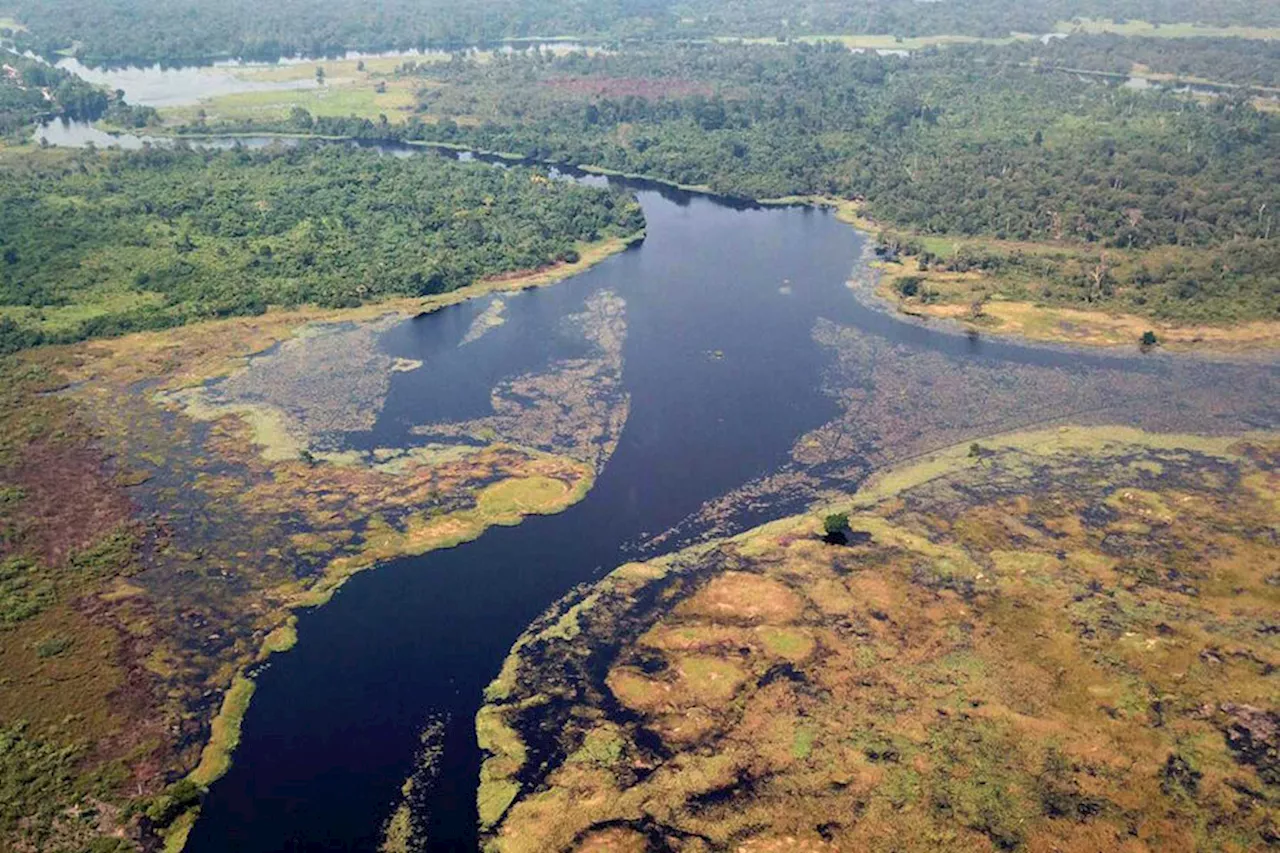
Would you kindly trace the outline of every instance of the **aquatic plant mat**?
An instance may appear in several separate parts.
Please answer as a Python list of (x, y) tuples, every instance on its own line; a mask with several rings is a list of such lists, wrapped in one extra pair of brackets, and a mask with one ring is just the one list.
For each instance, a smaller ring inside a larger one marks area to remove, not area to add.
[[(487, 851), (737, 851), (938, 850), (1121, 851), (1261, 850), (1280, 838), (1280, 689), (1280, 547), (1280, 440), (1273, 436), (1200, 438), (1123, 429), (1066, 427), (1006, 435), (929, 454), (873, 478), (862, 491), (805, 514), (617, 570), (575, 592), (529, 627), (488, 689), (476, 732), (487, 755), (477, 795)], [(824, 513), (849, 512), (848, 528), (837, 537), (824, 536)]]
[(652, 538), (646, 546), (671, 548), (698, 537), (736, 533), (753, 524), (802, 510), (827, 494), (850, 494), (868, 475), (953, 444), (994, 433), (1059, 424), (1132, 426), (1167, 432), (1221, 434), (1275, 426), (1280, 413), (1273, 369), (1266, 363), (1212, 363), (1190, 358), (1154, 356), (1110, 359), (1077, 352), (1065, 358), (1053, 350), (1022, 350), (1029, 358), (980, 357), (988, 346), (999, 353), (1001, 344), (976, 337), (956, 337), (954, 348), (924, 348), (867, 333), (858, 328), (819, 318), (811, 337), (828, 352), (831, 360), (822, 381), (838, 412), (830, 421), (796, 439), (788, 460), (773, 470), (708, 503), (676, 527)]

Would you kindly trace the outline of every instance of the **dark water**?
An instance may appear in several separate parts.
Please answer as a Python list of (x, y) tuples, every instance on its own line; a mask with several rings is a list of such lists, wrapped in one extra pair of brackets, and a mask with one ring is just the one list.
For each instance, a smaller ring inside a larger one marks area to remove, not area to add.
[[(797, 437), (837, 416), (837, 404), (820, 386), (833, 356), (811, 338), (816, 319), (824, 317), (925, 356), (963, 364), (1068, 370), (1083, 377), (1098, 370), (1164, 376), (1180, 368), (1165, 360), (1074, 353), (969, 339), (907, 324), (861, 306), (844, 284), (860, 258), (864, 238), (822, 211), (739, 209), (705, 198), (646, 188), (640, 195), (650, 227), (646, 243), (556, 287), (506, 297), (507, 323), (472, 345), (456, 345), (486, 300), (459, 306), (398, 326), (383, 342), (393, 354), (424, 360), (423, 369), (398, 376), (369, 445), (401, 443), (409, 424), (480, 414), (493, 382), (562, 356), (555, 325), (598, 290), (611, 289), (626, 300), (628, 324), (623, 375), (632, 409), (616, 452), (585, 500), (560, 515), (530, 518), (514, 528), (493, 528), (472, 544), (390, 563), (353, 578), (324, 608), (300, 616), (298, 646), (262, 672), (230, 773), (212, 787), (189, 843), (191, 852), (374, 850), (412, 764), (422, 726), (432, 717), (446, 720), (439, 777), (425, 797), (431, 850), (475, 850), (475, 789), (480, 759), (472, 725), (482, 692), (523, 627), (575, 584), (596, 578), (636, 554), (627, 546), (678, 524), (709, 500), (783, 466)], [(740, 527), (796, 509), (771, 506), (736, 520)]]
[(441, 403), (421, 395), (423, 381), (446, 390), (472, 373), (486, 395), (493, 376), (518, 366), (526, 370), (548, 356), (533, 345), (525, 364), (511, 358), (555, 319), (576, 310), (588, 293), (607, 287), (626, 299), (628, 323), (624, 376), (632, 411), (616, 452), (586, 500), (558, 516), (531, 518), (517, 527), (495, 529), (464, 547), (394, 562), (347, 584), (329, 605), (300, 619), (299, 645), (265, 672), (247, 717), (234, 768), (213, 789), (189, 844), (192, 851), (372, 849), (411, 764), (418, 732), (430, 714), (448, 715), (444, 763), (432, 810), (432, 840), (442, 849), (474, 848), (474, 788), (479, 759), (471, 726), (481, 692), (524, 625), (572, 586), (613, 568), (624, 543), (669, 527), (709, 499), (781, 464), (796, 436), (832, 417), (835, 405), (817, 387), (826, 356), (809, 338), (815, 316), (855, 309), (843, 284), (860, 253), (861, 237), (826, 214), (790, 211), (736, 211), (706, 199), (642, 194), (649, 225), (647, 242), (568, 282), (507, 298), (507, 323), (468, 347), (455, 347), (480, 303), (427, 315), (390, 333), (392, 352), (428, 360), (425, 368), (397, 377), (376, 440), (394, 444), (404, 423)]

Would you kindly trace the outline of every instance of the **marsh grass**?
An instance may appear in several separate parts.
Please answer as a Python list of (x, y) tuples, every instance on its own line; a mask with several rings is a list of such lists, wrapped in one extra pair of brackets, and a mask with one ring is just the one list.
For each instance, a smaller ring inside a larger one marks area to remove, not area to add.
[[(1274, 705), (1266, 672), (1275, 645), (1251, 628), (1273, 608), (1277, 596), (1267, 580), (1280, 568), (1265, 531), (1276, 523), (1275, 436), (1200, 438), (1115, 429), (1067, 428), (987, 438), (981, 461), (969, 456), (967, 442), (877, 478), (865, 492), (836, 506), (872, 538), (854, 550), (823, 546), (821, 511), (623, 569), (544, 617), (516, 644), (477, 721), (503, 738), (486, 737), (484, 807), (488, 850), (589, 849), (623, 841), (616, 828), (661, 812), (657, 833), (671, 843), (690, 834), (743, 849), (1060, 850), (1119, 849), (1258, 849), (1270, 825), (1240, 784), (1269, 801), (1275, 791), (1227, 747), (1231, 708)], [(524, 731), (562, 725), (557, 744), (524, 740)], [(608, 655), (602, 675), (580, 664), (592, 652)], [(1222, 654), (1224, 630), (1237, 655)]]
[[(575, 459), (506, 442), (493, 430), (485, 447), (434, 445), (418, 449), (386, 448), (373, 455), (302, 453), (314, 438), (279, 415), (287, 402), (274, 387), (253, 406), (215, 407), (190, 390), (243, 373), (268, 350), (323, 340), (322, 329), (345, 323), (377, 325), (497, 293), (553, 284), (631, 245), (641, 234), (577, 246), (575, 261), (477, 282), (453, 292), (344, 310), (303, 308), (191, 325), (180, 330), (141, 333), (70, 347), (47, 347), (0, 359), (0, 531), (5, 536), (0, 575), (0, 719), (30, 721), (1, 752), (21, 763), (33, 801), (16, 795), (5, 800), (26, 822), (0, 821), (0, 848), (14, 842), (35, 849), (89, 849), (95, 839), (138, 830), (170, 851), (180, 850), (195, 818), (194, 806), (146, 829), (137, 822), (165, 795), (164, 780), (182, 774), (205, 787), (228, 768), (254, 687), (246, 669), (297, 642), (292, 610), (324, 603), (347, 578), (388, 558), (468, 542), (493, 524), (517, 524), (526, 514), (555, 512), (585, 496), (604, 448)], [(607, 325), (581, 324), (582, 333), (612, 353), (626, 330), (614, 302), (604, 301)], [(592, 441), (622, 428), (626, 398), (590, 401), (608, 422), (592, 432)], [(207, 698), (222, 693), (222, 701), (211, 715)], [(387, 372), (414, 366), (387, 360)]]

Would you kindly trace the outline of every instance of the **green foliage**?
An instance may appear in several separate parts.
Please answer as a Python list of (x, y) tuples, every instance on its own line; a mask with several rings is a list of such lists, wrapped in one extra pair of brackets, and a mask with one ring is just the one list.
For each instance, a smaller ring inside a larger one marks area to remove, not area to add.
[(913, 297), (920, 294), (923, 279), (919, 276), (903, 276), (897, 280), (896, 285), (899, 294), (904, 297)]
[(53, 604), (55, 597), (54, 585), (47, 579), (36, 560), (18, 556), (0, 560), (0, 626), (11, 625), (34, 616)]
[(40, 658), (46, 658), (58, 656), (71, 648), (74, 643), (74, 638), (56, 634), (45, 637), (38, 642), (35, 647), (37, 654)]
[(1047, 66), (1081, 69), (1128, 76), (1136, 64), (1144, 66), (1152, 72), (1206, 80), (1227, 84), (1275, 87), (1280, 86), (1280, 43), (1265, 41), (1246, 43), (1237, 38), (1210, 38), (1206, 37), (1178, 39), (1127, 37), (1111, 34), (1099, 34), (1052, 40), (1047, 45), (1029, 44), (1011, 47), (1005, 52), (1012, 56), (1023, 56)]
[(1144, 347), (1151, 347), (1158, 344), (1158, 338), (1154, 331), (1146, 330), (1143, 333), (1140, 339), (1140, 344)]
[(1010, 32), (1041, 33), (1053, 30), (1058, 22), (1079, 17), (1272, 26), (1280, 24), (1280, 10), (1273, 4), (1241, 0), (1042, 0), (1032, 3), (1004, 0), (922, 3), (912, 0), (845, 0), (839, 3), (793, 2), (786, 0), (619, 0), (602, 4), (559, 0), (489, 0), (479, 5), (443, 0), (381, 0), (374, 15), (361, 0), (279, 0), (273, 3), (230, 0), (215, 5), (195, 0), (12, 0), (6, 5), (30, 31), (16, 34), (20, 46), (48, 54), (67, 47), (91, 61), (189, 61), (233, 55), (268, 59), (291, 54), (336, 55), (348, 49), (379, 50), (486, 43), (500, 38), (571, 35), (622, 38), (734, 35), (781, 37), (835, 33), (867, 33), (906, 36), (953, 33), (980, 36), (1007, 36)]
[(29, 822), (27, 832), (37, 836), (66, 804), (73, 793), (73, 768), (78, 751), (70, 747), (62, 747), (36, 738), (29, 733), (27, 724), (21, 721), (7, 727), (0, 727), (0, 834), (10, 838), (23, 820)]
[(643, 228), (643, 216), (634, 200), (616, 192), (539, 178), (530, 168), (497, 169), (430, 156), (399, 159), (331, 144), (258, 152), (199, 152), (183, 149), (82, 155), (60, 165), (8, 164), (0, 168), (0, 258), (0, 308), (10, 319), (0, 323), (0, 346), (9, 351), (43, 341), (65, 341), (175, 325), (213, 317), (261, 313), (271, 306), (317, 305), (341, 308), (395, 296), (414, 296), (449, 291), (489, 276), (540, 267), (572, 255), (577, 242), (631, 234)]
[(134, 845), (124, 839), (111, 837), (100, 837), (92, 839), (87, 848), (88, 853), (132, 853), (136, 849)]
[[(817, 194), (865, 198), (871, 216), (927, 235), (1057, 243), (1057, 251), (1027, 252), (1001, 244), (920, 262), (959, 272), (979, 269), (1008, 281), (1044, 282), (1044, 301), (1068, 306), (1113, 308), (1169, 320), (1220, 322), (1280, 317), (1280, 241), (1273, 239), (1280, 202), (1280, 120), (1231, 97), (1201, 105), (1171, 93), (1129, 92), (1103, 80), (1037, 70), (1028, 63), (1049, 47), (956, 47), (918, 53), (909, 59), (852, 53), (840, 46), (683, 44), (605, 54), (517, 55), (486, 62), (404, 63), (399, 74), (423, 79), (419, 109), (434, 119), (382, 129), (365, 120), (306, 117), (314, 132), (370, 138), (398, 136), (514, 153), (536, 160), (603, 167), (754, 198)], [(1144, 260), (1117, 262), (1118, 253), (1150, 253)], [(226, 124), (227, 130), (253, 130), (253, 122)]]
[(79, 574), (82, 579), (89, 577), (111, 577), (127, 573), (132, 566), (138, 542), (136, 537), (128, 530), (120, 530), (105, 536), (89, 547), (72, 553), (67, 560), (69, 569)]
[(155, 824), (161, 827), (168, 826), (180, 815), (199, 804), (202, 791), (196, 784), (185, 778), (168, 787), (165, 791), (152, 799), (146, 808), (145, 814)]
[(828, 535), (833, 535), (844, 532), (848, 527), (849, 521), (849, 517), (848, 513), (840, 512), (842, 513), (832, 513), (825, 516), (823, 520), (823, 526), (824, 532)]
[[(18, 55), (6, 54), (3, 64), (14, 72), (0, 72), (0, 137), (25, 135), (34, 122), (60, 118), (79, 120), (96, 120), (105, 116), (122, 126), (139, 127), (153, 120), (156, 114), (154, 109), (130, 107), (118, 94), (107, 92), (62, 69)], [(3, 351), (4, 331), (0, 328), (0, 355)]]

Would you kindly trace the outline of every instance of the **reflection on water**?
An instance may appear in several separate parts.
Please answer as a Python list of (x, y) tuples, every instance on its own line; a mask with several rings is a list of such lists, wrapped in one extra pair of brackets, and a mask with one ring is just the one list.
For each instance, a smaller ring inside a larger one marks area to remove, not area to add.
[(274, 64), (249, 64), (232, 61), (222, 62), (210, 66), (164, 67), (158, 64), (145, 67), (134, 66), (110, 69), (90, 67), (73, 58), (57, 61), (56, 66), (73, 73), (94, 84), (124, 91), (126, 99), (134, 105), (162, 108), (195, 104), (209, 98), (242, 92), (311, 89), (319, 85), (314, 78), (271, 81), (249, 79), (245, 72), (273, 68)]
[[(59, 119), (35, 127), (31, 141), (54, 146), (75, 148), (86, 147), (91, 144), (99, 148), (116, 147), (125, 150), (137, 150), (149, 145), (161, 146), (174, 144), (175, 140), (185, 138), (105, 132), (88, 122)], [(259, 148), (271, 145), (296, 145), (300, 139), (287, 137), (250, 136), (246, 137), (193, 137), (184, 139), (193, 146), (217, 149), (231, 149), (238, 145), (250, 148)]]

